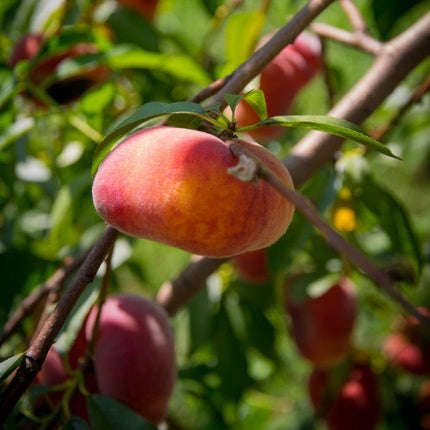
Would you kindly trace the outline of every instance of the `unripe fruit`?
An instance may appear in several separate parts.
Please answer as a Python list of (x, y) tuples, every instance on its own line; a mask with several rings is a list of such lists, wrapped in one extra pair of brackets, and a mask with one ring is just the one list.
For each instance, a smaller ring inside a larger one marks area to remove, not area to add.
[[(110, 396), (123, 403), (153, 423), (158, 424), (163, 420), (167, 412), (168, 402), (173, 390), (176, 380), (176, 367), (173, 335), (168, 317), (162, 308), (152, 302), (134, 294), (117, 294), (107, 298), (102, 307), (93, 358), (97, 382), (101, 393)], [(92, 337), (97, 312), (97, 308), (93, 308), (88, 317), (86, 328), (86, 335), (88, 340)]]
[(137, 12), (143, 16), (149, 21), (152, 21), (154, 17), (158, 3), (158, 0), (116, 0), (121, 4)]
[(336, 384), (336, 377), (338, 377), (328, 370), (318, 368), (314, 369), (310, 377), (308, 386), (310, 398), (314, 409), (326, 420), (329, 430), (372, 430), (376, 427), (380, 414), (380, 403), (378, 389), (378, 381), (376, 376), (367, 364), (354, 364), (347, 377), (341, 384)]
[(350, 352), (350, 340), (357, 314), (357, 299), (354, 284), (347, 278), (342, 278), (338, 283), (332, 286), (322, 294), (316, 297), (310, 297), (299, 303), (294, 302), (287, 290), (285, 307), (291, 319), (291, 334), (301, 354), (315, 365), (323, 367), (331, 366), (344, 358)]
[[(100, 166), (94, 180), (92, 189), (94, 205), (98, 213), (107, 223), (127, 234), (156, 241), (180, 248), (192, 253), (214, 257), (226, 257), (266, 247), (275, 242), (286, 230), (292, 219), (294, 207), (291, 203), (264, 181), (243, 182), (230, 174), (226, 170), (239, 162), (229, 148), (229, 144), (214, 136), (200, 131), (162, 126), (143, 129), (127, 138), (107, 156)], [(293, 187), (290, 175), (281, 161), (259, 144), (242, 141), (235, 142), (250, 151), (289, 186)]]
[[(264, 92), (266, 101), (267, 111), (269, 117), (288, 114), (295, 97), (298, 92), (312, 80), (322, 67), (322, 50), (320, 40), (314, 35), (307, 32), (302, 32), (293, 43), (286, 46), (264, 69), (260, 75), (259, 89)], [(245, 126), (253, 124), (261, 120), (250, 105), (245, 101), (241, 101), (234, 112), (238, 126)], [(287, 128), (270, 126), (247, 131), (255, 140), (265, 141), (279, 138)], [(260, 45), (264, 45), (273, 35), (269, 34), (263, 39)]]
[(267, 247), (259, 250), (247, 252), (233, 257), (232, 262), (236, 270), (239, 277), (245, 281), (252, 283), (263, 283), (268, 281), (271, 276), (268, 264)]
[[(396, 331), (388, 336), (383, 345), (383, 351), (391, 365), (416, 375), (423, 375), (430, 374), (430, 331), (426, 326), (422, 324), (414, 317), (410, 316), (397, 323), (399, 326)], [(421, 307), (417, 309), (423, 316), (430, 317), (429, 310)]]
[[(87, 90), (107, 80), (110, 74), (110, 69), (106, 66), (101, 65), (91, 66), (75, 75), (59, 80), (50, 81), (60, 65), (62, 61), (83, 55), (90, 54), (94, 54), (98, 52), (97, 47), (91, 43), (78, 43), (43, 57), (30, 67), (28, 78), (34, 86), (44, 88), (47, 94), (59, 104), (68, 104), (78, 99)], [(12, 52), (9, 62), (12, 68), (20, 61), (33, 59), (39, 52), (42, 46), (44, 38), (39, 34), (31, 34), (23, 37), (15, 46)], [(35, 100), (38, 104), (43, 105), (43, 101)]]

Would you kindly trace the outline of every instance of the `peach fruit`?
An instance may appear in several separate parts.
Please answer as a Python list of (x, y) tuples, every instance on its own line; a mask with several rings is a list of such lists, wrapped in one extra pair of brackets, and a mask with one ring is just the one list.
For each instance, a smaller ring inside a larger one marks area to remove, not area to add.
[(339, 384), (337, 379), (339, 375), (334, 373), (339, 369), (331, 370), (319, 368), (315, 368), (312, 372), (309, 379), (308, 388), (311, 402), (315, 410), (325, 419), (329, 430), (371, 430), (375, 429), (380, 415), (380, 404), (378, 382), (377, 377), (368, 365), (355, 363), (351, 369), (346, 379)]
[(263, 283), (268, 281), (271, 276), (267, 259), (267, 247), (262, 249), (243, 253), (233, 257), (232, 262), (235, 269), (239, 277), (245, 281), (252, 283)]
[(357, 298), (354, 284), (347, 278), (343, 278), (318, 297), (309, 297), (298, 303), (293, 300), (288, 289), (286, 293), (285, 308), (290, 317), (291, 323), (291, 334), (301, 354), (315, 365), (323, 367), (331, 366), (344, 358), (350, 352), (350, 340), (357, 314)]
[(135, 11), (146, 18), (149, 22), (153, 21), (159, 0), (116, 0), (122, 5)]
[[(110, 396), (123, 403), (153, 423), (158, 424), (163, 420), (166, 414), (169, 399), (173, 391), (176, 380), (176, 366), (173, 334), (168, 317), (162, 308), (152, 302), (134, 294), (116, 294), (108, 297), (102, 307), (93, 358), (96, 377), (101, 394)], [(93, 335), (93, 331), (97, 310), (95, 306), (90, 313), (86, 325), (86, 334), (88, 341)]]
[[(398, 326), (395, 332), (391, 333), (386, 339), (383, 346), (383, 351), (390, 364), (396, 367), (416, 375), (426, 375), (430, 374), (430, 332), (428, 328), (422, 324), (414, 317), (408, 316), (407, 318), (396, 322)], [(430, 313), (428, 309), (421, 307), (417, 309), (423, 316), (430, 317)]]
[[(320, 70), (322, 66), (322, 51), (321, 44), (317, 36), (307, 32), (302, 32), (293, 43), (286, 46), (264, 69), (259, 76), (260, 80), (259, 87), (265, 94), (268, 117), (288, 114), (295, 97), (298, 92), (309, 83)], [(238, 126), (245, 126), (253, 124), (260, 120), (253, 108), (245, 101), (241, 101), (234, 112)], [(285, 127), (270, 126), (247, 131), (253, 138), (259, 141), (265, 141), (277, 139), (285, 132)], [(261, 41), (260, 46), (264, 45), (273, 35), (269, 34)]]
[[(107, 80), (110, 74), (110, 70), (107, 66), (101, 65), (92, 65), (77, 74), (64, 79), (51, 81), (52, 77), (56, 70), (64, 60), (88, 54), (94, 54), (98, 52), (97, 47), (91, 43), (77, 43), (76, 45), (70, 46), (63, 49), (42, 57), (31, 66), (29, 72), (28, 79), (35, 86), (44, 88), (49, 96), (59, 104), (68, 104), (78, 99), (85, 91), (98, 85)], [(20, 61), (33, 59), (39, 52), (42, 46), (44, 38), (39, 34), (31, 34), (23, 37), (15, 46), (12, 52), (9, 62), (12, 68)], [(45, 104), (40, 100), (36, 100), (41, 105)]]
[[(237, 165), (238, 161), (229, 148), (229, 141), (225, 142), (213, 135), (196, 130), (159, 126), (144, 129), (127, 138), (109, 154), (101, 164), (95, 176), (92, 189), (94, 205), (100, 216), (109, 224), (127, 234), (160, 242), (197, 254), (213, 257), (226, 257), (266, 247), (275, 242), (286, 230), (292, 219), (294, 207), (291, 203), (264, 181), (243, 182), (227, 172), (228, 168)], [(281, 161), (259, 144), (236, 140), (237, 144), (250, 151), (289, 186), (293, 186), (289, 173)]]

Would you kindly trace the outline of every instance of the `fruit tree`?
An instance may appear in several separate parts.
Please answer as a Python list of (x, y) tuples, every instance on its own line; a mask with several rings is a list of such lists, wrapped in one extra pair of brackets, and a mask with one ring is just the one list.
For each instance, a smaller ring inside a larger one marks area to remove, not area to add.
[(430, 1), (390, 2), (386, 0), (9, 0), (0, 2), (0, 330), (0, 429), (109, 429), (224, 430), (334, 429), (387, 430), (430, 429), (429, 387), (430, 383), (430, 96)]

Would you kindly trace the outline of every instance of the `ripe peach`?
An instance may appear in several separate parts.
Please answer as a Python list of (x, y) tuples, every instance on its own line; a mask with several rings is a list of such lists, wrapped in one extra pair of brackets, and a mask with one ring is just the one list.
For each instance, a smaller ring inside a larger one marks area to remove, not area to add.
[[(410, 316), (399, 322), (397, 322), (399, 326), (396, 332), (389, 335), (385, 341), (383, 347), (383, 351), (388, 360), (392, 365), (405, 370), (413, 374), (420, 375), (430, 374), (430, 331), (414, 317)], [(418, 311), (424, 316), (430, 317), (430, 310), (423, 308), (418, 308)]]
[(317, 366), (325, 367), (333, 365), (343, 359), (350, 350), (350, 340), (357, 314), (357, 299), (354, 284), (347, 278), (343, 278), (318, 297), (309, 298), (299, 303), (294, 302), (287, 290), (285, 306), (291, 320), (291, 334), (301, 354)]
[(336, 379), (339, 375), (334, 373), (339, 369), (331, 370), (319, 368), (315, 368), (312, 372), (309, 380), (308, 387), (311, 402), (315, 410), (325, 419), (330, 430), (372, 430), (376, 427), (380, 414), (380, 403), (378, 389), (378, 381), (376, 376), (367, 364), (354, 364), (347, 377), (340, 385)]
[[(265, 68), (260, 75), (259, 87), (265, 94), (268, 116), (286, 115), (289, 111), (296, 95), (302, 88), (308, 84), (319, 71), (322, 65), (322, 49), (319, 39), (311, 33), (302, 32), (293, 43), (286, 46)], [(250, 125), (259, 121), (257, 114), (246, 101), (241, 101), (235, 110), (235, 114), (238, 126)], [(275, 127), (271, 126), (248, 131), (246, 132), (257, 140), (262, 141), (277, 139), (284, 133), (286, 127)], [(260, 45), (264, 45), (273, 35), (269, 33), (262, 41)]]
[[(65, 79), (49, 81), (62, 61), (83, 55), (90, 54), (94, 54), (98, 52), (97, 47), (91, 43), (80, 43), (43, 57), (30, 67), (28, 79), (31, 83), (38, 87), (45, 88), (47, 94), (59, 104), (68, 104), (78, 99), (87, 90), (98, 85), (106, 80), (110, 74), (110, 69), (106, 66), (101, 65), (91, 66), (79, 73)], [(43, 40), (43, 36), (38, 34), (34, 35), (30, 34), (22, 38), (16, 45), (12, 52), (9, 62), (12, 68), (20, 61), (25, 59), (30, 60), (38, 54), (42, 46)], [(45, 104), (40, 100), (36, 100), (41, 105)]]
[(232, 262), (240, 278), (251, 283), (263, 283), (269, 280), (271, 276), (267, 259), (267, 247), (259, 250), (247, 252), (233, 257)]
[(152, 22), (158, 5), (158, 0), (116, 0), (121, 4), (137, 12), (143, 16), (149, 21)]
[[(264, 181), (244, 182), (227, 173), (228, 168), (236, 165), (238, 161), (229, 148), (229, 144), (212, 135), (200, 131), (162, 126), (156, 126), (139, 131), (126, 139), (107, 156), (100, 166), (94, 180), (92, 189), (94, 205), (100, 216), (109, 224), (127, 234), (168, 244), (196, 254), (214, 257), (226, 257), (266, 247), (275, 242), (286, 230), (291, 221), (294, 210), (293, 205)], [(258, 144), (237, 140), (236, 142), (249, 150), (291, 187), (292, 181), (287, 169), (275, 156)]]
[[(176, 380), (176, 368), (173, 333), (171, 329), (168, 317), (162, 308), (152, 302), (134, 294), (119, 294), (108, 297), (102, 307), (93, 359), (95, 372), (99, 388), (101, 393), (112, 397), (128, 406), (156, 425), (165, 418), (169, 399), (172, 393)], [(92, 338), (97, 309), (96, 307), (90, 312), (86, 326), (86, 333), (87, 339)]]

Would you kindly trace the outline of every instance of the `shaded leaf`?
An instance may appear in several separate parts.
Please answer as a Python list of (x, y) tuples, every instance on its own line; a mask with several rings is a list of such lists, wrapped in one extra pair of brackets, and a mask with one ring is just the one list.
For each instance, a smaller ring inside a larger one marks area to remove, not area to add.
[(143, 50), (131, 45), (119, 45), (104, 54), (105, 63), (113, 69), (136, 68), (141, 68), (161, 71), (170, 74), (176, 78), (188, 81), (203, 86), (208, 85), (211, 81), (207, 74), (190, 56), (177, 54), (158, 53)]
[(88, 408), (91, 425), (94, 430), (121, 430), (125, 429), (130, 430), (156, 430), (158, 428), (133, 411), (119, 402), (110, 397), (97, 394), (89, 396), (88, 403)]
[(65, 427), (65, 430), (90, 430), (89, 426), (82, 418), (73, 416), (67, 423)]
[(406, 210), (394, 196), (386, 189), (380, 186), (373, 180), (369, 177), (364, 183), (365, 191), (360, 196), (358, 203), (364, 204), (375, 216), (378, 221), (378, 225), (388, 234), (391, 242), (391, 247), (394, 253), (410, 257), (416, 266), (419, 273), (423, 263), (423, 258), (420, 246), (419, 241), (413, 228), (408, 214)]
[(237, 13), (230, 16), (226, 25), (226, 64), (222, 71), (224, 75), (232, 72), (237, 67), (244, 62), (250, 57), (254, 50), (262, 29), (265, 22), (265, 16), (260, 10), (254, 10), (241, 13)]
[(421, 3), (426, 3), (425, 1), (421, 0), (396, 1), (388, 0), (372, 0), (371, 5), (373, 14), (379, 33), (384, 40), (387, 40), (390, 36), (393, 28), (397, 20), (417, 5)]
[(238, 401), (246, 387), (248, 387), (252, 380), (248, 374), (248, 363), (246, 354), (244, 348), (236, 334), (223, 301), (219, 314), (217, 316), (218, 326), (217, 324), (214, 340), (214, 346), (217, 359), (217, 369), (221, 379), (221, 391), (226, 398), (236, 401)]

